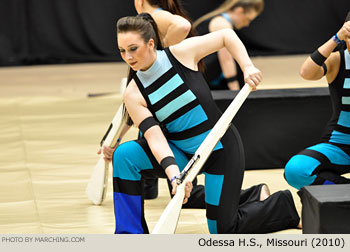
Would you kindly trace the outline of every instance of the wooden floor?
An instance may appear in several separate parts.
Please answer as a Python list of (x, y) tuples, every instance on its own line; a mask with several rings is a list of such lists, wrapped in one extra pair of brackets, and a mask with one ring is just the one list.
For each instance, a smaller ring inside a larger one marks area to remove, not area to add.
[[(121, 101), (119, 90), (120, 79), (125, 76), (127, 68), (123, 63), (102, 63), (100, 64), (79, 64), (21, 67), (0, 68), (0, 145), (1, 149), (0, 156), (0, 233), (39, 233), (44, 234), (81, 233), (109, 234), (114, 232), (114, 223), (111, 178), (109, 184), (107, 198), (103, 206), (93, 206), (85, 196), (85, 188), (93, 168), (98, 159), (96, 152), (99, 148), (98, 144)], [(299, 67), (306, 56), (254, 58), (255, 65), (263, 71), (264, 79), (260, 89), (282, 88), (319, 87), (326, 86), (325, 81), (313, 82), (303, 81), (298, 74)], [(268, 184), (272, 192), (288, 189), (292, 191), (298, 211), (300, 212), (301, 204), (295, 190), (284, 181), (281, 169), (246, 171), (243, 188), (263, 182)], [(204, 210), (183, 209), (176, 233), (208, 233)], [(145, 201), (146, 217), (151, 231), (162, 211), (170, 199), (164, 180), (160, 180), (160, 196), (154, 200)], [(281, 233), (299, 234), (302, 230), (293, 229), (281, 231)], [(136, 129), (128, 133), (126, 140), (135, 138)], [(108, 94), (89, 98), (87, 94)], [(203, 183), (203, 176), (198, 179)]]

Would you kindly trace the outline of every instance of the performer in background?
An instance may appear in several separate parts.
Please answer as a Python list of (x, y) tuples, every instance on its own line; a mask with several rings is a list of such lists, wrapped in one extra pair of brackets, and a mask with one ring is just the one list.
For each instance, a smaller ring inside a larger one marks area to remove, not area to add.
[[(346, 178), (342, 175), (350, 172), (350, 57), (349, 53), (350, 47), (350, 11), (347, 16), (344, 24), (341, 28), (334, 36), (321, 46), (309, 57), (305, 61), (301, 67), (300, 72), (301, 76), (307, 80), (318, 80), (326, 76), (329, 87), (333, 110), (332, 116), (326, 127), (319, 143), (304, 150), (291, 158), (286, 165), (284, 174), (285, 178), (290, 185), (298, 189), (304, 186), (312, 185), (335, 184), (346, 184), (350, 183), (350, 179)], [(347, 49), (334, 52), (333, 51), (340, 43), (346, 43)]]
[[(253, 20), (263, 11), (264, 4), (263, 0), (227, 0), (216, 9), (200, 18), (194, 22), (194, 28), (198, 30), (200, 34), (203, 34), (227, 28), (237, 30), (248, 27)], [(227, 50), (224, 48), (218, 51), (217, 53), (207, 56), (204, 60), (206, 66), (205, 71), (205, 76), (211, 90), (220, 89), (239, 90), (244, 84), (242, 72), (237, 64)]]

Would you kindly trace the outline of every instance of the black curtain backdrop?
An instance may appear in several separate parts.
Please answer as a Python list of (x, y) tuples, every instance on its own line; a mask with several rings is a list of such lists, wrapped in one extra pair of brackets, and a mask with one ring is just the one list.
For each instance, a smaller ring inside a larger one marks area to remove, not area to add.
[[(132, 0), (52, 0), (48, 1), (38, 0), (0, 0), (0, 66), (59, 63), (110, 61), (121, 61), (117, 48), (115, 23), (120, 17), (136, 14)], [(275, 55), (309, 53), (328, 39), (337, 32), (343, 23), (346, 14), (350, 9), (350, 0), (265, 0), (265, 10), (249, 27), (237, 32), (247, 47), (250, 55)], [(217, 7), (224, 0), (182, 0), (183, 4), (189, 15), (194, 20)]]

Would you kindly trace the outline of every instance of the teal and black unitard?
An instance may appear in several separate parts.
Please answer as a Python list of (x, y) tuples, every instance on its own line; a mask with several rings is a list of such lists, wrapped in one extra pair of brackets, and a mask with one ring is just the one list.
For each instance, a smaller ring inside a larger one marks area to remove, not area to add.
[[(140, 91), (147, 103), (148, 108), (159, 123), (174, 155), (178, 167), (182, 170), (220, 117), (221, 113), (215, 103), (200, 71), (194, 71), (182, 65), (171, 53), (168, 48), (163, 51), (157, 51), (157, 58), (153, 65), (146, 71), (138, 71), (135, 75), (134, 79)], [(287, 193), (282, 193), (278, 196), (281, 200), (276, 197), (269, 198), (263, 203), (259, 201), (249, 202), (239, 208), (241, 186), (244, 172), (244, 158), (243, 147), (238, 132), (231, 126), (217, 145), (201, 171), (205, 174), (205, 196), (207, 221), (210, 233), (240, 233), (271, 232), (282, 227), (295, 226), (300, 221), (295, 209), (287, 207), (287, 211), (284, 210), (277, 214), (273, 209), (284, 207), (289, 200), (288, 206), (294, 205)], [(124, 143), (117, 148), (113, 156), (113, 170), (114, 204), (116, 226), (115, 233), (149, 233), (144, 216), (144, 209), (141, 179), (150, 175), (161, 177), (166, 177), (164, 171), (154, 157), (145, 139), (140, 139)]]
[(329, 121), (319, 144), (307, 148), (291, 158), (285, 166), (285, 178), (290, 185), (298, 189), (304, 186), (312, 185), (333, 184), (341, 184), (350, 183), (350, 180), (341, 175), (350, 172), (350, 56), (348, 50), (339, 51), (341, 60), (338, 74), (334, 81), (328, 85), (329, 87), (333, 110), (331, 120)]

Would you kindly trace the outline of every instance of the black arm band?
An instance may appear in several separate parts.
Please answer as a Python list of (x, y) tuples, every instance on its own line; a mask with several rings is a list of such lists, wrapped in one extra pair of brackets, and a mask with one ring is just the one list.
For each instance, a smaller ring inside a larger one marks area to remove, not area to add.
[(323, 63), (322, 66), (324, 73), (323, 75), (326, 75), (327, 71), (327, 67), (325, 63)]
[(237, 80), (237, 76), (231, 76), (233, 77), (225, 78), (225, 80), (227, 83), (236, 81)]
[(317, 65), (322, 66), (322, 65), (325, 61), (327, 58), (322, 55), (317, 49), (316, 51), (315, 51), (311, 54), (311, 58)]
[(168, 157), (163, 158), (160, 163), (161, 167), (165, 170), (168, 166), (173, 165), (177, 165), (174, 157), (170, 156), (166, 156)]
[(147, 130), (152, 127), (159, 124), (158, 123), (154, 118), (155, 117), (151, 116), (145, 119), (140, 123), (138, 127), (139, 129), (142, 133), (144, 135)]

